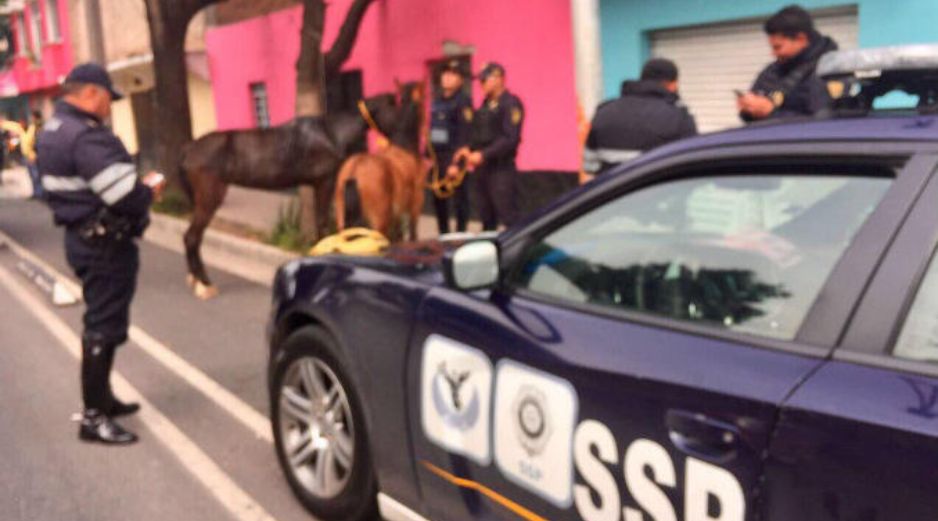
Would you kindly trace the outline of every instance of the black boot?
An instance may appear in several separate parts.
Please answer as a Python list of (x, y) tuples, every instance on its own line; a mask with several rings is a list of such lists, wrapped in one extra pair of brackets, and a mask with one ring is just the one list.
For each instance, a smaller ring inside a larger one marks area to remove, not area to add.
[(128, 431), (102, 413), (95, 410), (86, 410), (81, 421), (78, 435), (81, 440), (89, 442), (97, 442), (110, 445), (125, 445), (134, 443), (138, 441), (138, 437), (133, 433)]
[[(108, 406), (106, 409), (107, 415), (111, 417), (116, 417), (128, 415), (138, 412), (140, 408), (139, 404), (135, 402), (127, 403), (122, 402), (114, 396), (110, 385), (110, 381), (108, 376), (107, 396), (108, 394)], [(117, 349), (107, 349), (107, 372), (109, 376), (112, 370)]]
[(111, 407), (108, 384), (110, 368), (113, 361), (113, 352), (117, 346), (105, 341), (104, 337), (91, 333), (86, 333), (82, 342), (81, 380), (84, 405), (85, 410), (79, 431), (79, 439), (86, 441), (93, 441), (109, 444), (127, 444), (135, 442), (138, 438), (132, 433), (127, 431), (108, 417), (106, 412)]

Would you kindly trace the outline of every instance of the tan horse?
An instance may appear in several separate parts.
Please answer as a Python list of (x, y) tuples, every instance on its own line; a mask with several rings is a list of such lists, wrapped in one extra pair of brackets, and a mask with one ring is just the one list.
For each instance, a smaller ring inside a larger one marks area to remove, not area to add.
[(402, 220), (407, 217), (409, 221), (409, 238), (414, 241), (417, 237), (417, 226), (424, 201), (424, 191), (426, 172), (419, 153), (422, 123), (424, 91), (422, 83), (412, 82), (399, 87), (401, 104), (397, 125), (389, 137), (390, 144), (377, 153), (354, 155), (344, 163), (338, 176), (334, 198), (337, 228), (341, 231), (351, 226), (364, 225), (381, 233), (392, 240), (401, 239)]

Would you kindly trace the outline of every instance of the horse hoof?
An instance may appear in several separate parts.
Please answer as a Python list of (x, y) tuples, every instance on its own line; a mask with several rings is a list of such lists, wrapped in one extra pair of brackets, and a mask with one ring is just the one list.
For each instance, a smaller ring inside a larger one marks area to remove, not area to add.
[(196, 280), (195, 276), (191, 274), (187, 274), (186, 280), (188, 288), (194, 289), (196, 284)]
[(204, 301), (212, 299), (218, 295), (218, 290), (215, 286), (211, 285), (207, 285), (197, 280), (194, 286), (194, 293), (196, 297)]

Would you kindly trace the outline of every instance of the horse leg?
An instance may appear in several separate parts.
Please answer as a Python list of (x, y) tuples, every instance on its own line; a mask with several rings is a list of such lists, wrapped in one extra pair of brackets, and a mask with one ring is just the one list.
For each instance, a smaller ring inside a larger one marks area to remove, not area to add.
[(336, 188), (336, 179), (331, 176), (326, 176), (315, 186), (316, 206), (315, 210), (316, 214), (316, 241), (320, 240), (329, 235), (329, 225), (330, 207)]
[(215, 213), (222, 203), (227, 191), (227, 185), (215, 176), (211, 175), (201, 175), (198, 183), (193, 183), (195, 204), (190, 226), (184, 236), (187, 261), (189, 266), (189, 274), (187, 280), (195, 295), (200, 299), (207, 300), (217, 295), (218, 291), (212, 284), (207, 274), (201, 255), (200, 249), (205, 232)]
[(416, 176), (416, 182), (413, 190), (410, 211), (410, 240), (414, 241), (418, 240), (418, 227), (425, 200), (424, 186), (425, 182), (424, 177), (418, 173)]

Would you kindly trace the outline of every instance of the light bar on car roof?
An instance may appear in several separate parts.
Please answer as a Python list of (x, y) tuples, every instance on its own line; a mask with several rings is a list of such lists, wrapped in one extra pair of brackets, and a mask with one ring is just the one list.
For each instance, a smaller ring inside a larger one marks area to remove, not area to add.
[(831, 52), (824, 55), (819, 62), (817, 69), (818, 77), (829, 78), (841, 76), (868, 77), (877, 77), (886, 71), (938, 69), (938, 44), (926, 44), (922, 45), (913, 45), (839, 51)]

